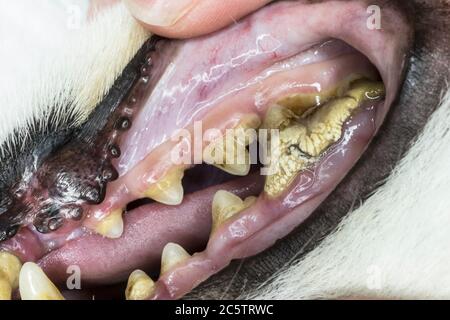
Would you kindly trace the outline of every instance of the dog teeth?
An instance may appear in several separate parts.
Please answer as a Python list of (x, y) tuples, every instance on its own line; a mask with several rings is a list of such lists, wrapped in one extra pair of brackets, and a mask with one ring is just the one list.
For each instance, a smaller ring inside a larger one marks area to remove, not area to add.
[(255, 203), (257, 198), (252, 196), (248, 197), (244, 200), (230, 192), (223, 190), (218, 190), (214, 196), (212, 204), (212, 233), (221, 225), (227, 220), (243, 210), (249, 207)]
[(144, 272), (140, 270), (136, 270), (131, 273), (129, 277), (125, 294), (127, 300), (144, 300), (149, 298), (154, 293), (155, 289), (155, 284), (153, 280)]
[(11, 300), (11, 295), (13, 290), (17, 289), (20, 270), (22, 265), (18, 258), (11, 254), (6, 252), (0, 252), (0, 300)]
[(261, 123), (260, 118), (255, 115), (250, 116), (246, 116), (236, 128), (226, 130), (225, 135), (216, 139), (203, 149), (203, 160), (207, 163), (215, 166), (230, 174), (241, 176), (245, 176), (249, 173), (251, 161), (250, 155), (246, 147), (256, 140), (257, 133), (255, 129), (259, 127)]
[(182, 184), (182, 179), (184, 175), (184, 170), (177, 168), (168, 173), (166, 176), (154, 184), (149, 188), (144, 195), (158, 202), (168, 205), (178, 205), (182, 203), (184, 192)]
[(40, 267), (36, 264), (31, 262), (26, 262), (23, 266), (20, 272), (19, 279), (19, 288), (22, 301), (23, 300), (65, 300), (61, 294), (57, 288), (46, 275)]
[(284, 128), (288, 126), (292, 120), (298, 118), (291, 110), (285, 107), (278, 105), (274, 105), (268, 109), (266, 116), (262, 125), (263, 128), (268, 129), (277, 129)]
[(317, 163), (323, 153), (342, 137), (345, 122), (363, 102), (379, 99), (384, 95), (384, 87), (382, 83), (361, 79), (339, 89), (340, 95), (327, 97), (321, 105), (307, 110), (299, 117), (289, 110), (278, 106), (273, 107), (269, 110), (263, 125), (269, 128), (279, 128), (278, 142), (270, 155), (270, 174), (267, 176), (264, 189), (265, 193), (271, 197), (277, 197), (287, 189), (298, 175), (301, 172)]
[(212, 143), (205, 148), (203, 155), (204, 161), (217, 167), (226, 172), (234, 175), (243, 176), (248, 175), (250, 168), (250, 156), (248, 151), (247, 151), (245, 142), (237, 138), (232, 134), (228, 134), (227, 136)]
[(177, 244), (172, 243), (168, 243), (164, 248), (162, 253), (161, 264), (161, 274), (165, 273), (176, 265), (183, 261), (187, 260), (191, 256), (184, 249), (184, 248)]
[(122, 209), (117, 209), (112, 212), (106, 217), (99, 221), (98, 225), (96, 225), (95, 230), (97, 233), (107, 238), (116, 239), (121, 237), (123, 233), (124, 228), (124, 224), (122, 214)]

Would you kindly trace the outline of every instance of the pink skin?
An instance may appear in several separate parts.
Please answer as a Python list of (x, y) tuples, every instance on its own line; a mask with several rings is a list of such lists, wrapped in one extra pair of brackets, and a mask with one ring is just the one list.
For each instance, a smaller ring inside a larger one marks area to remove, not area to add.
[[(218, 65), (218, 61), (227, 62), (234, 56), (251, 51), (252, 42), (243, 35), (253, 35), (252, 40), (267, 32), (282, 43), (280, 47), (267, 44), (264, 52), (242, 70), (226, 70), (225, 78), (210, 87), (201, 84), (192, 92), (201, 102), (181, 92), (171, 96), (176, 98), (173, 106), (163, 110), (159, 92), (163, 89), (155, 89), (149, 103), (156, 103), (151, 107), (146, 107), (124, 141), (122, 161), (129, 158), (134, 167), (122, 167), (121, 188), (131, 187), (150, 165), (154, 167), (158, 164), (158, 157), (143, 160), (149, 151), (159, 155), (170, 149), (167, 144), (161, 144), (174, 132), (174, 123), (180, 127), (189, 127), (193, 119), (209, 118), (211, 124), (220, 124), (220, 112), (232, 113), (250, 111), (263, 115), (267, 105), (257, 106), (254, 99), (256, 90), (235, 93), (230, 97), (239, 96), (235, 105), (214, 99), (221, 93), (233, 92), (233, 85), (248, 81), (268, 69), (278, 61), (295, 56), (300, 59), (299, 52), (330, 38), (341, 39), (366, 55), (379, 71), (387, 89), (386, 99), (372, 107), (368, 106), (352, 117), (346, 125), (343, 137), (319, 162), (315, 168), (301, 173), (286, 193), (276, 199), (269, 199), (263, 192), (255, 205), (224, 224), (208, 239), (210, 227), (210, 202), (216, 189), (246, 190), (250, 182), (236, 181), (188, 195), (182, 205), (175, 207), (153, 204), (136, 209), (125, 216), (125, 233), (121, 239), (109, 240), (96, 235), (85, 235), (42, 257), (38, 262), (54, 281), (64, 282), (66, 266), (75, 264), (81, 266), (83, 279), (92, 284), (116, 282), (124, 279), (132, 269), (144, 267), (157, 268), (162, 248), (169, 241), (179, 242), (189, 250), (201, 249), (208, 240), (206, 249), (159, 277), (154, 299), (179, 298), (201, 282), (229, 264), (232, 259), (242, 258), (262, 251), (301, 223), (332, 191), (359, 158), (380, 126), (399, 89), (411, 34), (409, 27), (401, 15), (389, 8), (383, 8), (383, 30), (366, 29), (367, 7), (363, 1), (331, 1), (324, 3), (307, 5), (295, 2), (274, 4), (226, 31), (213, 35), (220, 41), (214, 45), (206, 40), (204, 48), (200, 38), (187, 43), (173, 59), (180, 76), (164, 78), (164, 90), (180, 83), (187, 83), (195, 75)], [(348, 52), (337, 59), (325, 60), (314, 65), (305, 63), (295, 68), (295, 79), (301, 83), (309, 83), (321, 75), (329, 75), (319, 79), (323, 88), (328, 88), (356, 69), (363, 74), (373, 75), (373, 70), (358, 56)], [(105, 203), (96, 208), (101, 213), (118, 204), (122, 205), (137, 197), (129, 192), (118, 192), (120, 184), (110, 186)], [(42, 254), (42, 247), (34, 248), (30, 241), (15, 242), (14, 251), (22, 251), (24, 256), (36, 259)], [(182, 63), (190, 51), (190, 57), (199, 56), (201, 63)], [(137, 154), (131, 142), (134, 138), (144, 152)], [(139, 131), (151, 130), (152, 141), (146, 136), (139, 138)], [(352, 57), (353, 64), (341, 69), (348, 57)], [(228, 40), (234, 45), (226, 46), (227, 50), (220, 50)], [(220, 33), (237, 31), (236, 36), (231, 33), (226, 37)], [(166, 123), (161, 123), (166, 117), (171, 120)], [(324, 58), (336, 57), (327, 53)], [(213, 60), (208, 61), (200, 53)], [(164, 118), (157, 117), (163, 111)], [(288, 75), (289, 71), (278, 75)], [(142, 141), (150, 141), (142, 146)]]

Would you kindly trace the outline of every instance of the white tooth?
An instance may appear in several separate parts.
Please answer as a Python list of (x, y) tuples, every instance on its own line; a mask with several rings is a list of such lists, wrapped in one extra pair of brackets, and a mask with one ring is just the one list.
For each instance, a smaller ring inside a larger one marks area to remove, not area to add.
[(20, 270), (22, 265), (19, 259), (13, 255), (9, 253), (5, 252), (0, 252), (0, 300), (11, 300), (11, 295), (13, 290), (17, 289)]
[(113, 239), (119, 238), (123, 235), (124, 225), (122, 214), (122, 209), (117, 209), (101, 220), (99, 222), (95, 229), (96, 232), (105, 237)]
[(239, 197), (227, 191), (223, 190), (218, 190), (214, 196), (212, 204), (212, 233), (224, 222), (232, 217), (236, 214), (252, 205), (256, 202), (257, 197), (247, 197), (244, 201)]
[(184, 249), (184, 248), (177, 244), (173, 243), (168, 243), (164, 248), (162, 253), (161, 264), (161, 274), (165, 273), (176, 265), (183, 261), (187, 260), (190, 256)]
[(140, 270), (136, 270), (131, 273), (129, 277), (125, 294), (127, 300), (144, 300), (149, 298), (153, 295), (155, 288), (155, 284), (153, 280), (144, 272)]
[(61, 294), (57, 288), (46, 275), (40, 267), (36, 264), (31, 262), (26, 262), (23, 266), (20, 272), (19, 281), (19, 288), (22, 301), (23, 300), (65, 300)]
[(184, 170), (177, 168), (168, 173), (164, 178), (154, 184), (149, 188), (145, 194), (147, 197), (151, 198), (156, 201), (168, 205), (178, 205), (182, 203), (184, 192), (182, 184), (182, 179), (184, 174)]

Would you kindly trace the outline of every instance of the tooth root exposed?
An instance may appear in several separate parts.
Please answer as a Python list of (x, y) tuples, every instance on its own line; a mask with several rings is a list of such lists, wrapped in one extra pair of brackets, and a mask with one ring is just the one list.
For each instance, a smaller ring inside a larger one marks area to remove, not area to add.
[(168, 243), (164, 248), (162, 253), (161, 264), (161, 274), (165, 273), (175, 266), (181, 262), (186, 260), (190, 258), (190, 255), (184, 249), (184, 248), (177, 244), (173, 243)]
[(26, 262), (23, 266), (20, 272), (19, 281), (19, 288), (22, 301), (23, 300), (65, 300), (61, 294), (57, 288), (46, 275), (40, 267), (36, 264), (31, 262)]
[(116, 239), (121, 237), (123, 233), (124, 228), (124, 224), (122, 214), (122, 209), (117, 209), (112, 212), (107, 216), (101, 220), (99, 222), (95, 227), (95, 231), (101, 235), (107, 238)]
[(214, 165), (226, 172), (235, 175), (244, 176), (248, 174), (250, 170), (251, 159), (246, 147), (256, 139), (256, 133), (255, 128), (259, 128), (261, 122), (258, 116), (246, 116), (237, 127), (226, 131), (225, 135), (217, 139), (206, 146), (203, 152), (203, 158), (206, 163)]
[(11, 300), (11, 295), (13, 290), (17, 289), (19, 280), (19, 276), (20, 270), (22, 265), (18, 258), (11, 254), (6, 252), (0, 252), (0, 300)]
[(212, 233), (221, 225), (226, 221), (238, 213), (249, 207), (255, 203), (257, 198), (252, 196), (248, 197), (244, 200), (230, 192), (223, 190), (218, 190), (214, 196), (212, 204)]
[(184, 170), (180, 168), (176, 168), (171, 170), (168, 174), (160, 180), (152, 185), (147, 191), (144, 195), (158, 202), (168, 205), (178, 205), (182, 203), (184, 192), (182, 184), (182, 179), (184, 175)]
[(125, 294), (127, 300), (144, 300), (150, 298), (153, 294), (155, 290), (155, 284), (153, 280), (144, 272), (140, 270), (136, 270), (131, 273), (129, 277)]
[[(356, 80), (350, 87), (342, 97), (333, 99), (328, 102), (303, 119), (298, 120), (288, 116), (285, 117), (288, 121), (283, 122), (279, 132), (279, 142), (277, 148), (272, 149), (270, 175), (266, 177), (265, 192), (270, 196), (277, 196), (286, 189), (298, 173), (316, 163), (324, 151), (341, 138), (343, 125), (357, 107), (363, 102), (369, 100), (377, 100), (382, 98), (384, 94), (384, 88), (382, 82), (374, 82), (366, 80)], [(281, 114), (278, 110), (276, 114)]]

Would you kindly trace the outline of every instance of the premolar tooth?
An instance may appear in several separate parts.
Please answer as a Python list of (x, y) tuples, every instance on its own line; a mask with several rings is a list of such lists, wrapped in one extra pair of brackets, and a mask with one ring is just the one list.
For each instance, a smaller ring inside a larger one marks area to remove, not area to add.
[(23, 300), (65, 300), (61, 294), (57, 288), (46, 275), (40, 267), (36, 264), (31, 262), (26, 262), (23, 266), (20, 272), (19, 281), (19, 288), (22, 301)]
[(117, 209), (112, 212), (106, 217), (99, 221), (98, 225), (95, 227), (95, 231), (101, 235), (107, 238), (116, 239), (121, 237), (123, 233), (124, 228), (124, 224), (122, 214), (122, 209)]
[(223, 190), (218, 190), (214, 196), (212, 204), (212, 233), (224, 222), (232, 217), (236, 214), (249, 207), (255, 203), (257, 198), (252, 196), (248, 197), (244, 200), (230, 192)]
[(141, 270), (136, 270), (131, 273), (129, 277), (125, 294), (127, 300), (143, 300), (147, 299), (153, 295), (155, 288), (155, 283), (146, 273)]
[(5, 252), (0, 252), (0, 300), (10, 300), (13, 289), (14, 291), (18, 286), (18, 282), (21, 265), (20, 260), (12, 254)]
[(184, 173), (184, 169), (174, 169), (170, 172), (163, 178), (154, 184), (149, 188), (144, 195), (158, 202), (168, 205), (178, 205), (182, 203), (184, 192), (182, 184), (182, 180)]
[(173, 267), (183, 261), (187, 260), (191, 256), (184, 249), (184, 248), (177, 244), (173, 243), (168, 243), (164, 248), (162, 253), (161, 264), (161, 274), (165, 273)]
[(231, 132), (211, 143), (204, 149), (203, 156), (204, 161), (217, 167), (228, 173), (235, 175), (243, 176), (247, 175), (250, 169), (250, 155), (246, 148), (246, 146), (250, 143), (250, 139), (245, 136), (241, 137), (236, 136), (240, 130), (235, 133)]
[(203, 158), (206, 163), (211, 164), (223, 170), (228, 173), (235, 175), (244, 176), (248, 174), (250, 169), (251, 159), (246, 147), (249, 145), (255, 140), (257, 135), (255, 129), (259, 127), (261, 123), (259, 116), (251, 115), (243, 118), (240, 124), (235, 128), (226, 130), (225, 135), (211, 142), (203, 151)]

